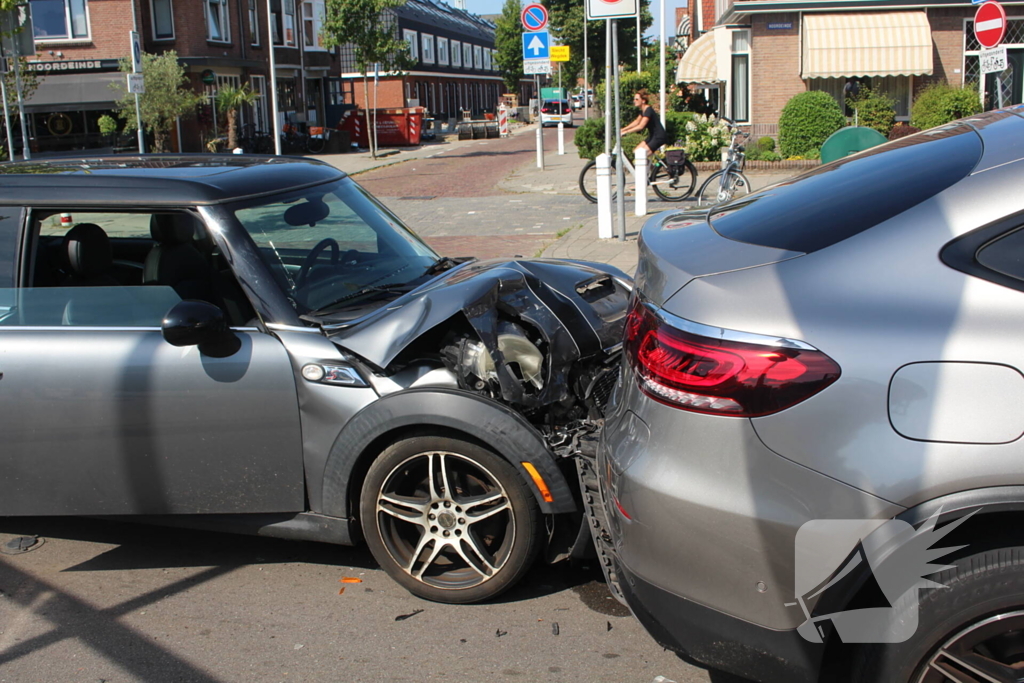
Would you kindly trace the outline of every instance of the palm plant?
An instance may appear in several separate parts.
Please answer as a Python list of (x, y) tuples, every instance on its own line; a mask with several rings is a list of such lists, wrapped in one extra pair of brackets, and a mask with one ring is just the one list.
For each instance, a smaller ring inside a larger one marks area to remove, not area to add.
[(229, 86), (221, 88), (217, 93), (216, 102), (218, 110), (226, 115), (228, 123), (227, 142), (227, 147), (230, 151), (237, 147), (237, 119), (238, 111), (241, 107), (253, 105), (260, 95), (251, 89), (250, 85), (246, 83), (240, 87)]

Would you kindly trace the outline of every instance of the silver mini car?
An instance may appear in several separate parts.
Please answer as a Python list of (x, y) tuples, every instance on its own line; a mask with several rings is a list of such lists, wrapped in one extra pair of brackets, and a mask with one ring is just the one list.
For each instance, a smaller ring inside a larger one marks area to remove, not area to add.
[(325, 164), (286, 157), (151, 156), (0, 165), (0, 515), (129, 515), (158, 522), (346, 544), (364, 539), (380, 563), (396, 580), (418, 595), (440, 601), (469, 602), (492, 597), (517, 581), (546, 545), (548, 560), (586, 549), (575, 468), (566, 448), (599, 414), (615, 380), (630, 279), (615, 269), (565, 261), (442, 259), (345, 174)]
[(643, 227), (635, 292), (626, 330), (622, 375), (613, 396), (589, 486), (607, 573), (630, 607), (659, 642), (701, 665), (765, 682), (836, 680), (915, 682), (1020, 681), (1024, 653), (1024, 264), (1024, 109), (987, 113), (871, 149), (709, 211), (661, 213)]

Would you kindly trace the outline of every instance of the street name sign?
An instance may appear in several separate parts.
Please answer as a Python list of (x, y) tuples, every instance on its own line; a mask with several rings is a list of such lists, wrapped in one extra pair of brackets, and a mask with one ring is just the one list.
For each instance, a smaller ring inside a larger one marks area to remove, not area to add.
[(570, 60), (570, 46), (564, 45), (566, 46), (550, 46), (550, 60), (554, 62), (566, 62)]
[(974, 21), (974, 33), (982, 47), (991, 49), (999, 45), (1005, 37), (1007, 26), (1007, 20), (1005, 11), (1001, 5), (994, 0), (990, 0), (980, 6), (976, 13)]
[(525, 32), (522, 34), (523, 48), (523, 59), (528, 60), (535, 59), (548, 60), (550, 55), (550, 35), (548, 31), (538, 31), (536, 32)]
[(521, 22), (524, 28), (528, 31), (539, 31), (545, 28), (548, 22), (548, 11), (542, 4), (528, 4), (522, 11), (521, 16)]
[(1005, 46), (1000, 46), (987, 50), (983, 50), (979, 52), (979, 61), (980, 69), (982, 74), (995, 73), (999, 73), (1006, 70), (1008, 65), (1007, 54), (1007, 50)]
[(552, 74), (552, 69), (551, 62), (547, 60), (529, 60), (524, 60), (524, 75), (535, 75)]
[(587, 20), (597, 20), (627, 18), (633, 18), (637, 17), (639, 10), (639, 4), (638, 0), (587, 0), (586, 4)]
[(145, 94), (144, 79), (143, 74), (129, 73), (127, 76), (127, 85), (129, 94)]

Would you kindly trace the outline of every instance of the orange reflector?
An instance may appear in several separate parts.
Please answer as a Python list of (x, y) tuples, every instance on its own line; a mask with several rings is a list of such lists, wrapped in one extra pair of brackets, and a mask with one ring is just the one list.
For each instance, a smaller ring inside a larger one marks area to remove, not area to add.
[(340, 579), (339, 578), (339, 582), (348, 584), (361, 583), (362, 581), (361, 579), (354, 577), (344, 577)]
[(553, 502), (553, 497), (543, 479), (537, 469), (531, 463), (523, 461), (521, 464), (528, 473), (536, 486), (541, 495), (542, 499), (546, 502)]

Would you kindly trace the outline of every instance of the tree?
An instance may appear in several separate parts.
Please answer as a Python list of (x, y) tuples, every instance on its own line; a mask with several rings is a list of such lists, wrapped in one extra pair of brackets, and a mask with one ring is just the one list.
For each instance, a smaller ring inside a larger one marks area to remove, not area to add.
[(237, 146), (237, 111), (243, 107), (252, 105), (259, 99), (259, 94), (252, 90), (247, 82), (240, 87), (228, 86), (219, 90), (216, 99), (216, 105), (219, 111), (226, 114), (228, 123), (227, 144), (228, 150), (234, 150)]
[[(159, 55), (144, 53), (142, 67), (145, 92), (139, 96), (143, 128), (153, 136), (153, 151), (157, 153), (164, 152), (168, 135), (178, 117), (194, 112), (203, 100), (203, 96), (192, 91), (189, 80), (183, 67), (179, 64), (176, 52), (172, 50)], [(128, 94), (126, 83), (119, 81), (110, 85), (121, 95), (115, 107), (118, 115), (125, 123), (125, 132), (136, 131), (137, 123), (134, 94)], [(120, 70), (126, 73), (131, 72), (132, 67), (130, 59), (121, 59)]]
[(329, 48), (350, 44), (353, 50), (357, 69), (362, 74), (364, 81), (364, 100), (366, 104), (366, 122), (372, 157), (376, 159), (376, 109), (371, 123), (370, 116), (368, 81), (367, 73), (375, 64), (383, 72), (393, 72), (411, 68), (407, 43), (399, 38), (397, 24), (393, 10), (404, 5), (407, 0), (327, 0), (320, 35), (325, 47)]
[(496, 58), (506, 89), (507, 93), (518, 93), (523, 73), (522, 35), (523, 31), (520, 18), (522, 5), (520, 0), (505, 0), (501, 14), (496, 22), (495, 43), (497, 53)]
[[(41, 77), (38, 71), (28, 68), (26, 57), (19, 57), (22, 97), (24, 101), (29, 100), (38, 87)], [(16, 107), (18, 99), (16, 74), (14, 68), (13, 63), (9, 63), (8, 69), (4, 76), (4, 83), (6, 91), (8, 105)]]

